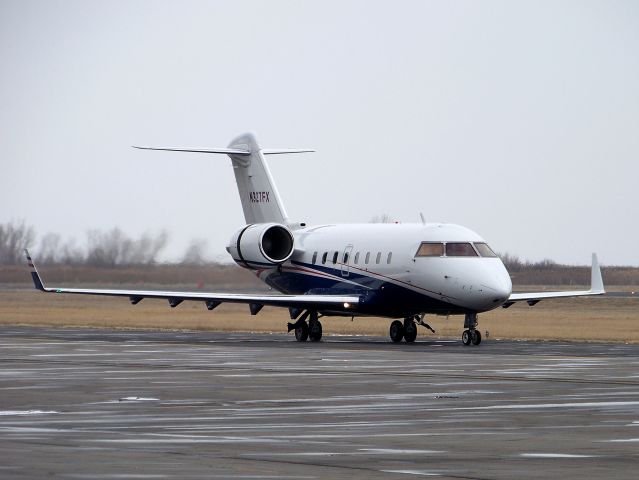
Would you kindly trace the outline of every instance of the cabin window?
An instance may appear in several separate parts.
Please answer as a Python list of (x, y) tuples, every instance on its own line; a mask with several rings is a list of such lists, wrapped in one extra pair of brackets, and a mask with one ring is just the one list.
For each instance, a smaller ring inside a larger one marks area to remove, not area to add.
[(389, 252), (387, 256), (387, 264), (390, 264), (391, 262), (392, 256), (392, 252)]
[(354, 259), (354, 263), (357, 264), (358, 264), (360, 252), (356, 252)]
[(378, 252), (376, 258), (376, 264), (379, 264), (381, 259), (381, 252)]
[(444, 252), (444, 247), (443, 243), (422, 242), (416, 254), (416, 257), (434, 257), (443, 256)]
[(314, 252), (312, 259), (312, 264), (315, 264), (317, 260), (317, 258), (318, 252)]
[(323, 256), (322, 257), (322, 264), (326, 264), (327, 258), (327, 252), (324, 252)]
[(334, 252), (332, 262), (334, 264), (338, 263), (337, 262), (338, 256), (338, 252), (336, 252), (338, 251)]
[(345, 252), (343, 256), (343, 264), (347, 265), (349, 256), (348, 252)]
[(365, 264), (369, 264), (370, 256), (370, 252), (367, 252), (365, 258)]
[(485, 243), (474, 243), (475, 247), (479, 253), (481, 257), (497, 257), (497, 256), (491, 248)]
[(477, 256), (476, 252), (470, 243), (446, 243), (446, 255), (450, 257), (469, 256)]

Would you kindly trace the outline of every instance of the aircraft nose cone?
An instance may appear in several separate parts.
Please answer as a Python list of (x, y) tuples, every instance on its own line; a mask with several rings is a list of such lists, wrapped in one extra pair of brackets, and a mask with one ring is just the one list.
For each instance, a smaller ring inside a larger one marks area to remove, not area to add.
[(512, 287), (510, 283), (510, 282), (507, 284), (503, 284), (499, 286), (500, 287), (496, 289), (496, 299), (499, 299), (499, 303), (502, 303), (506, 301), (510, 296), (512, 291)]
[(483, 290), (483, 299), (485, 308), (495, 308), (507, 301), (511, 294), (512, 290), (512, 283), (509, 275), (503, 264), (495, 265), (490, 266), (491, 268), (485, 270), (482, 284)]
[(492, 303), (497, 304), (504, 303), (508, 299), (511, 294), (512, 290), (512, 283), (510, 278), (507, 274), (497, 276), (487, 285), (489, 293)]

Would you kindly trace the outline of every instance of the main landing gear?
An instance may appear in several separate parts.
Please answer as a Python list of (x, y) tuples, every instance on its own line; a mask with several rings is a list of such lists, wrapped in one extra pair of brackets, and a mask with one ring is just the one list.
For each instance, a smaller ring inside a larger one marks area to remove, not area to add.
[(476, 329), (478, 324), (477, 315), (476, 313), (469, 313), (465, 315), (464, 329), (465, 328), (464, 332), (462, 334), (462, 341), (464, 345), (470, 345), (471, 343), (474, 345), (480, 345), (482, 338), (480, 331)]
[(427, 324), (423, 322), (423, 314), (418, 316), (413, 316), (405, 318), (403, 322), (396, 320), (392, 322), (389, 331), (390, 338), (395, 343), (399, 343), (404, 339), (407, 343), (411, 343), (415, 341), (417, 336), (417, 325), (421, 325), (435, 333), (433, 329)]
[[(288, 331), (295, 330), (295, 337), (298, 342), (305, 342), (309, 339), (313, 342), (317, 342), (321, 340), (322, 336), (322, 326), (316, 311), (305, 311), (297, 320), (295, 323), (288, 323)], [(307, 323), (307, 318), (309, 319)]]

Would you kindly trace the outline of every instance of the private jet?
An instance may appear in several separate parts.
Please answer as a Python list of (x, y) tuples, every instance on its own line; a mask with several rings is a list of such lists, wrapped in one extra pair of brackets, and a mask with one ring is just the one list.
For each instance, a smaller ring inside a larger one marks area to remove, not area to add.
[(288, 331), (294, 330), (297, 342), (318, 341), (322, 338), (322, 316), (358, 317), (384, 317), (391, 320), (389, 332), (392, 342), (415, 342), (418, 324), (433, 331), (424, 319), (427, 314), (464, 316), (463, 345), (479, 345), (483, 339), (478, 327), (478, 314), (501, 307), (507, 308), (518, 302), (526, 302), (530, 307), (544, 299), (601, 295), (605, 293), (596, 254), (592, 255), (590, 290), (528, 293), (513, 293), (511, 279), (503, 263), (481, 236), (460, 225), (424, 222), (412, 224), (342, 224), (308, 225), (290, 220), (264, 158), (269, 155), (313, 152), (305, 149), (270, 150), (260, 148), (253, 134), (248, 133), (235, 138), (227, 148), (201, 150), (172, 148), (134, 147), (139, 149), (206, 154), (224, 154), (230, 157), (241, 201), (246, 225), (232, 235), (226, 250), (238, 265), (251, 271), (280, 294), (259, 294), (66, 288), (45, 286), (28, 252), (27, 257), (35, 287), (43, 292), (128, 297), (133, 306), (146, 298), (167, 300), (171, 308), (185, 301), (199, 301), (211, 311), (224, 302), (248, 304), (251, 315), (257, 315), (264, 305), (288, 308), (290, 316)]

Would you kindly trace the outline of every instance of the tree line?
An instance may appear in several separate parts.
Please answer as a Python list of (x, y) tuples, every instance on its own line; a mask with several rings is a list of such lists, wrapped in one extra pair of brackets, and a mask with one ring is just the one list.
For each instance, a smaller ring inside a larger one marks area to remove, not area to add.
[(563, 267), (564, 265), (559, 264), (550, 259), (544, 259), (540, 261), (533, 262), (522, 259), (515, 255), (507, 253), (502, 254), (498, 253), (499, 256), (509, 272), (519, 272), (533, 270), (551, 270), (559, 267)]
[[(146, 232), (135, 238), (130, 236), (117, 227), (107, 230), (92, 229), (87, 231), (85, 245), (79, 246), (74, 239), (64, 239), (59, 233), (47, 233), (38, 239), (35, 229), (23, 220), (14, 220), (0, 225), (0, 265), (14, 265), (24, 262), (24, 248), (37, 247), (37, 262), (44, 264), (80, 264), (99, 267), (112, 267), (126, 265), (149, 265), (157, 263), (160, 256), (168, 244), (169, 236), (165, 229), (154, 233)], [(206, 241), (201, 240), (193, 240), (181, 259), (181, 263), (196, 264), (205, 262)]]
[[(166, 248), (170, 238), (165, 229), (155, 233), (145, 232), (137, 238), (133, 238), (117, 227), (107, 230), (92, 229), (87, 231), (85, 246), (79, 246), (74, 239), (63, 239), (61, 235), (56, 233), (47, 233), (39, 239), (33, 227), (26, 224), (24, 220), (15, 220), (0, 225), (0, 265), (14, 265), (24, 262), (24, 248), (37, 247), (37, 262), (45, 264), (81, 264), (100, 267), (110, 267), (126, 265), (148, 265), (158, 263), (161, 254)], [(510, 273), (541, 271), (548, 271), (566, 266), (547, 259), (535, 262), (528, 261), (509, 253), (501, 253), (500, 257)], [(207, 263), (206, 253), (207, 245), (205, 240), (199, 239), (192, 241), (182, 256), (179, 263), (192, 265)], [(385, 214), (371, 220), (377, 223), (389, 223), (391, 217)]]

